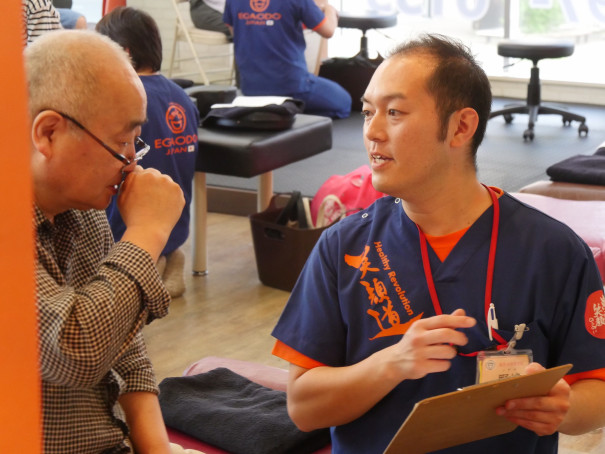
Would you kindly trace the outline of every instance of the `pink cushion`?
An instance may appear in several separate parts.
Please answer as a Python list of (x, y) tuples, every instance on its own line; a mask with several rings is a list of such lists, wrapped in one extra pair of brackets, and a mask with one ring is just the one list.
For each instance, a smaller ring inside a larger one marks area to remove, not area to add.
[(527, 193), (511, 193), (514, 197), (527, 204), (534, 207), (569, 226), (573, 230), (584, 240), (591, 249), (602, 278), (605, 282), (605, 201), (583, 201), (562, 199)]
[(551, 181), (547, 180), (540, 180), (521, 188), (518, 192), (525, 193), (532, 193), (556, 198), (574, 200), (605, 200), (605, 186)]
[[(245, 377), (254, 382), (267, 387), (285, 392), (287, 386), (288, 374), (287, 370), (252, 362), (212, 356), (208, 356), (188, 366), (182, 375), (187, 376), (199, 374), (221, 367), (227, 368), (240, 375)], [(174, 429), (167, 427), (168, 435), (171, 442), (181, 445), (184, 449), (195, 449), (203, 452), (206, 454), (229, 454), (228, 452), (216, 447), (203, 442)], [(313, 453), (316, 454), (327, 454), (331, 453), (331, 446), (329, 445)]]
[[(201, 451), (205, 454), (230, 454), (230, 453), (221, 449), (203, 442), (174, 429), (167, 427), (167, 430), (170, 442), (175, 443), (181, 446), (185, 449), (193, 449)], [(331, 445), (328, 445), (314, 452), (313, 454), (331, 454)]]
[(185, 449), (194, 449), (202, 452), (205, 454), (229, 454), (228, 452), (203, 442), (172, 428), (168, 427), (167, 428), (168, 435), (170, 442), (177, 444), (181, 446)]
[(287, 370), (252, 362), (234, 359), (211, 356), (208, 356), (188, 366), (182, 375), (186, 376), (195, 375), (206, 372), (221, 367), (227, 368), (240, 375), (245, 377), (254, 382), (266, 387), (282, 391), (286, 390), (288, 375)]

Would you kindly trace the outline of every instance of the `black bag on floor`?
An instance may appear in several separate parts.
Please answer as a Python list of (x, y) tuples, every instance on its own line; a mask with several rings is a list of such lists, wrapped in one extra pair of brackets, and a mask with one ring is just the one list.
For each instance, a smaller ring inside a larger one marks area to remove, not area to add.
[(320, 65), (319, 76), (329, 79), (336, 82), (340, 85), (352, 96), (352, 111), (361, 111), (362, 105), (360, 100), (375, 70), (384, 59), (379, 56), (375, 59), (369, 59), (359, 56), (351, 58), (333, 58), (326, 60)]

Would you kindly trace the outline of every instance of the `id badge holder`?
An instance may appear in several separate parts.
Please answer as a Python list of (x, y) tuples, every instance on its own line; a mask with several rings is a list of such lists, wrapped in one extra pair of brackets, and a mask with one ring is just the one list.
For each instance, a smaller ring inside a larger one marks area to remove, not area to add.
[(514, 347), (523, 334), (527, 329), (525, 324), (515, 325), (515, 335), (508, 343), (506, 348), (501, 350), (486, 350), (478, 352), (477, 357), (477, 362), (476, 383), (479, 384), (508, 378), (525, 374), (526, 367), (533, 361), (533, 354), (531, 349), (516, 350)]

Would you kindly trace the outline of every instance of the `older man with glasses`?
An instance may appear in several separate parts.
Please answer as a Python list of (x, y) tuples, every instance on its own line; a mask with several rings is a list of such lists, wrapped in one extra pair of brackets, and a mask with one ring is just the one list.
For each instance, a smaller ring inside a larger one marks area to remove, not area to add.
[[(146, 97), (144, 89), (125, 52), (108, 38), (86, 31), (59, 31), (42, 36), (25, 50), (31, 122), (31, 160), (35, 208), (37, 302), (40, 334), (40, 367), (42, 380), (44, 453), (74, 453), (171, 452), (157, 398), (157, 386), (141, 333), (144, 324), (166, 315), (170, 298), (156, 270), (155, 264), (183, 208), (184, 200), (180, 187), (155, 169), (144, 169), (136, 164), (150, 148), (138, 137), (142, 125), (146, 120)], [(127, 228), (120, 242), (114, 243), (104, 210), (115, 196)]]
[[(81, 129), (100, 145), (103, 147), (117, 159), (122, 162), (127, 166), (131, 164), (131, 161), (123, 155), (114, 150), (95, 135), (79, 122), (73, 118), (66, 114), (58, 111), (54, 111), (74, 124)], [(137, 136), (134, 140), (135, 153), (133, 161), (136, 162), (141, 160), (150, 149), (150, 146), (145, 143), (141, 137)]]

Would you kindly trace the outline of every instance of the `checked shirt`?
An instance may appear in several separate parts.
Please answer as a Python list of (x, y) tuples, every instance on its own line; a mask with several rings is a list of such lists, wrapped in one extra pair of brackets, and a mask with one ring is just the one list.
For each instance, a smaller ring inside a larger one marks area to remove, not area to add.
[(151, 258), (148, 253), (128, 241), (114, 244), (104, 211), (84, 211), (70, 210), (58, 215), (52, 224), (35, 206), (37, 304), (39, 321), (44, 437), (44, 453), (51, 453), (111, 453), (130, 452), (127, 443), (127, 429), (116, 406), (117, 399), (121, 393), (137, 391), (157, 392), (157, 386), (141, 333), (143, 325), (166, 315), (170, 298), (162, 283)]

